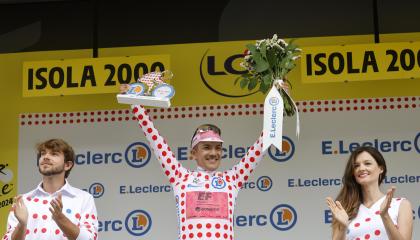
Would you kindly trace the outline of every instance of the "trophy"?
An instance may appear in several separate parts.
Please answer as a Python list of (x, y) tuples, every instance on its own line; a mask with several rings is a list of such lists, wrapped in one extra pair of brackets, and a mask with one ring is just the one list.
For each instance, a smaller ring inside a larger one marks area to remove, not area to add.
[(145, 106), (162, 107), (167, 108), (171, 106), (170, 99), (174, 96), (175, 92), (174, 87), (164, 81), (168, 81), (173, 78), (173, 73), (168, 70), (161, 72), (154, 72), (148, 73), (140, 77), (136, 83), (128, 84), (124, 84), (120, 86), (121, 93), (117, 95), (118, 103), (125, 104), (135, 105), (137, 104)]

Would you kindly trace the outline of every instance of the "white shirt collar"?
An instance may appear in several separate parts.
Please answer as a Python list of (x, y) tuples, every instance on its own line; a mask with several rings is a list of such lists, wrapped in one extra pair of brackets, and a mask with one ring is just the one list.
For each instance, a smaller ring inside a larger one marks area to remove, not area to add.
[(35, 195), (39, 194), (44, 195), (52, 195), (54, 196), (58, 194), (58, 193), (62, 193), (63, 195), (67, 195), (71, 197), (77, 196), (76, 195), (72, 186), (68, 183), (67, 179), (65, 179), (65, 183), (64, 186), (57, 191), (52, 194), (47, 193), (42, 187), (42, 182), (39, 183), (37, 187), (32, 193), (31, 195)]

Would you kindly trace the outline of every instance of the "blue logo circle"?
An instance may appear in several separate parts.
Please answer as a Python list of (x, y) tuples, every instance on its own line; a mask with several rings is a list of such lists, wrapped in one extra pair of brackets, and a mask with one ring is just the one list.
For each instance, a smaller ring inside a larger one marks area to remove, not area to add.
[(259, 177), (256, 183), (257, 184), (257, 188), (261, 191), (269, 191), (271, 188), (273, 183), (270, 177), (266, 176), (262, 176), (260, 177)]
[(89, 192), (94, 198), (98, 198), (102, 196), (103, 196), (103, 195), (105, 191), (105, 190), (104, 186), (100, 183), (93, 183), (89, 188)]
[(212, 182), (212, 186), (217, 189), (223, 189), (226, 185), (226, 183), (222, 177), (213, 177)]
[(272, 210), (270, 214), (270, 221), (273, 227), (281, 231), (286, 231), (290, 229), (296, 224), (297, 220), (297, 214), (295, 210), (292, 206), (285, 204), (280, 204), (275, 207)]
[(419, 153), (420, 155), (420, 131), (416, 136), (414, 140), (414, 146), (418, 154)]
[(280, 101), (279, 100), (277, 97), (271, 97), (269, 100), (270, 105), (274, 106), (278, 105)]
[(134, 210), (128, 214), (125, 220), (125, 226), (128, 232), (132, 235), (137, 236), (141, 236), (147, 233), (150, 229), (152, 225), (152, 220), (150, 216), (146, 211), (142, 210)]
[(134, 168), (140, 168), (146, 165), (149, 161), (151, 157), (151, 152), (149, 148), (145, 143), (140, 142), (136, 142), (128, 146), (125, 152), (125, 159), (128, 164), (129, 165)]
[(294, 154), (295, 150), (295, 146), (293, 142), (289, 137), (285, 136), (284, 135), (282, 140), (283, 152), (281, 152), (276, 148), (272, 146), (268, 149), (269, 156), (274, 160), (280, 162), (284, 162), (289, 160)]

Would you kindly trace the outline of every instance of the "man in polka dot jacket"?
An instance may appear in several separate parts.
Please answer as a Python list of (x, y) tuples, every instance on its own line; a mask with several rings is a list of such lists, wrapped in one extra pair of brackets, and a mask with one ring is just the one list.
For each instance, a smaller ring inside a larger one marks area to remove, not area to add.
[(38, 145), (37, 149), (39, 158), (39, 171), (42, 176), (42, 181), (37, 188), (30, 192), (16, 197), (8, 218), (7, 231), (2, 240), (42, 239), (55, 240), (69, 239), (74, 240), (96, 240), (98, 223), (96, 209), (93, 198), (89, 193), (73, 187), (68, 183), (67, 179), (74, 164), (74, 151), (66, 142), (60, 139), (51, 139)]
[(134, 113), (139, 121), (139, 125), (143, 131), (173, 188), (176, 202), (179, 228), (179, 234), (178, 239), (230, 239), (234, 239), (233, 226), (233, 216), (236, 198), (239, 191), (262, 158), (262, 134), (240, 161), (228, 171), (221, 172), (217, 170), (220, 164), (222, 153), (222, 142), (220, 129), (210, 124), (203, 125), (197, 128), (191, 141), (191, 155), (197, 162), (197, 169), (192, 171), (183, 167), (178, 161), (166, 142), (154, 127), (153, 123), (142, 106), (132, 106)]

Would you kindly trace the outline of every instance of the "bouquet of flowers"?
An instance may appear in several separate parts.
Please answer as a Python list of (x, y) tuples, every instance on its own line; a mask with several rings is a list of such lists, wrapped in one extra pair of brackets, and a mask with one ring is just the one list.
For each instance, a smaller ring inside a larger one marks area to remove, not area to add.
[(251, 44), (246, 45), (247, 48), (244, 54), (244, 60), (240, 65), (249, 71), (235, 80), (235, 85), (239, 80), (241, 89), (247, 87), (250, 91), (259, 86), (258, 90), (265, 94), (269, 91), (274, 84), (279, 90), (284, 102), (284, 114), (288, 116), (293, 116), (295, 113), (295, 109), (293, 105), (293, 101), (290, 97), (280, 85), (282, 83), (281, 80), (291, 87), (292, 87), (291, 83), (286, 77), (287, 73), (291, 71), (296, 66), (295, 62), (300, 56), (301, 49), (294, 45), (292, 40), (288, 43), (282, 39), (278, 38), (276, 34), (270, 39), (258, 40), (255, 45)]

